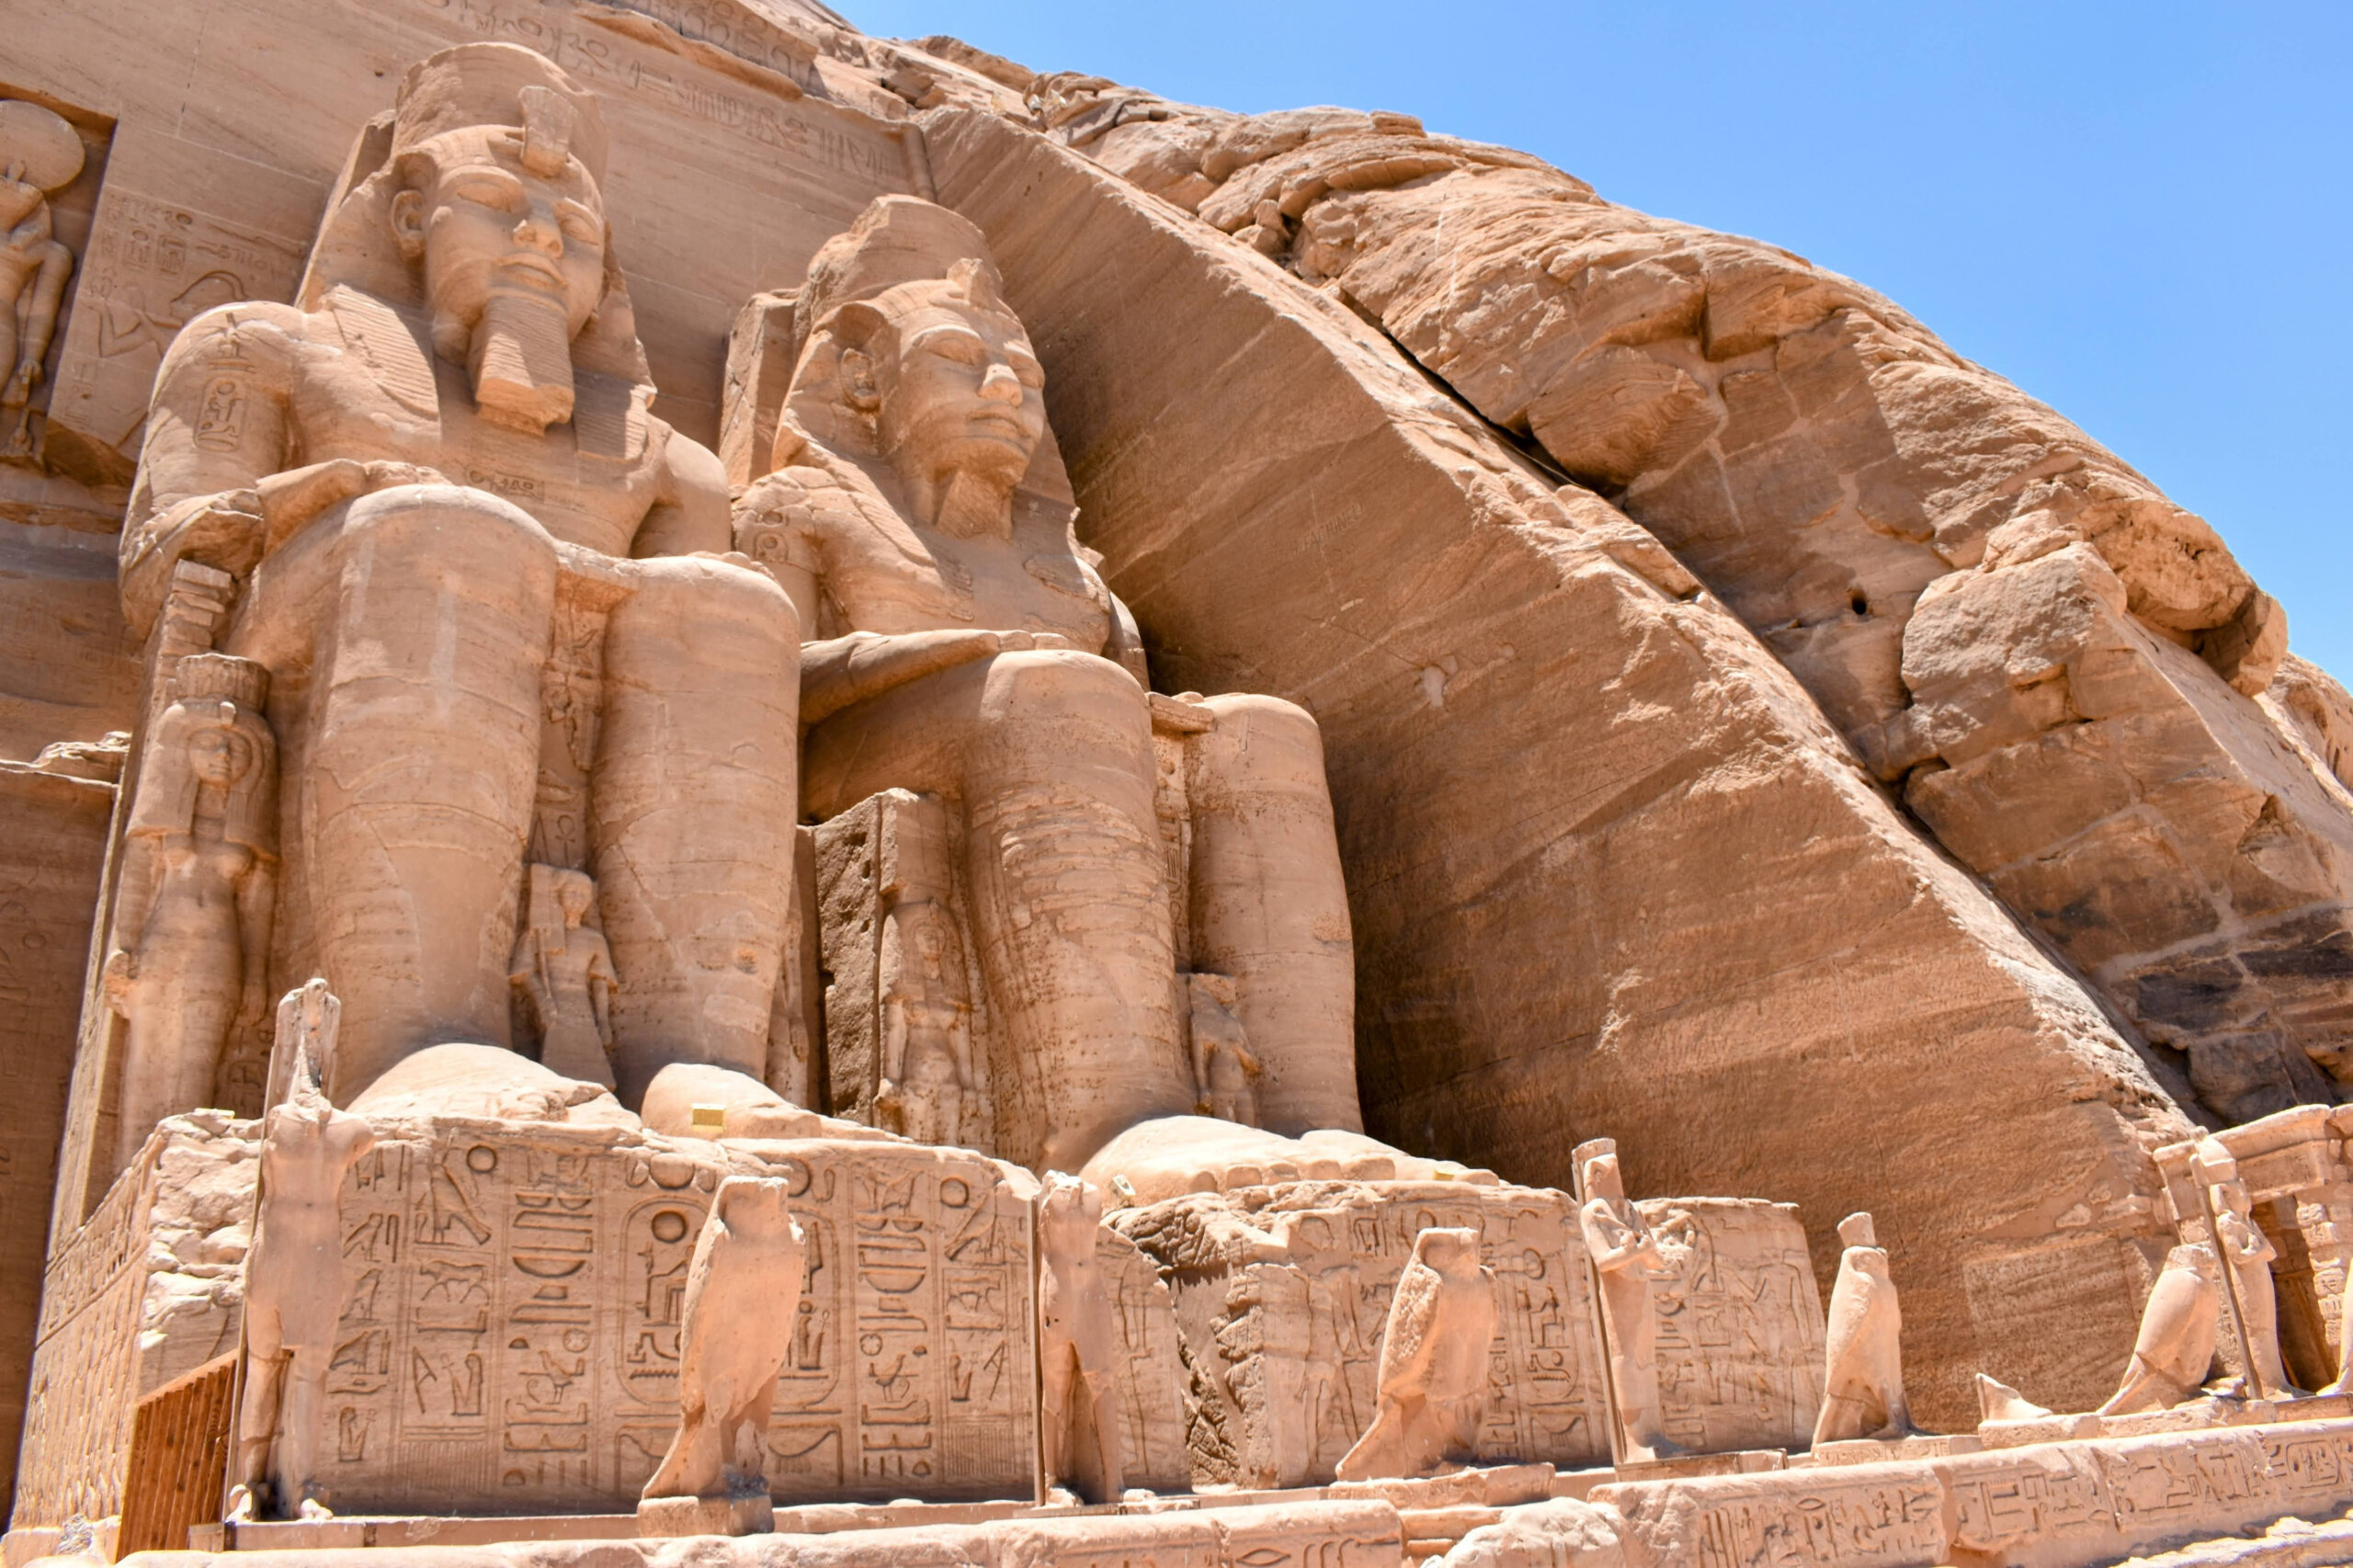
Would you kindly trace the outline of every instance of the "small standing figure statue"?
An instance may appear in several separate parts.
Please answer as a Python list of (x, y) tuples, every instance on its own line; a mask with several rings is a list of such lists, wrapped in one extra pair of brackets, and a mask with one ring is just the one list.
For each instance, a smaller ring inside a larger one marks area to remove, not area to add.
[(1264, 1065), (1248, 1049), (1246, 1035), (1236, 1010), (1237, 994), (1234, 979), (1226, 975), (1197, 972), (1187, 975), (1189, 996), (1189, 1032), (1196, 1081), (1199, 1094), (1198, 1112), (1253, 1128), (1260, 1126), (1256, 1088)]
[(1646, 1461), (1679, 1451), (1665, 1438), (1656, 1374), (1654, 1284), (1675, 1275), (1640, 1214), (1624, 1195), (1614, 1140), (1597, 1139), (1580, 1145), (1572, 1154), (1581, 1191), (1580, 1227), (1587, 1255), (1598, 1276), (1613, 1392), (1623, 1448), (1620, 1461)]
[(1050, 1171), (1039, 1201), (1040, 1360), (1042, 1381), (1041, 1427), (1046, 1481), (1090, 1503), (1117, 1502), (1124, 1488), (1119, 1392), (1114, 1375), (1119, 1351), (1111, 1303), (1097, 1259), (1097, 1231), (1102, 1210), (1100, 1193), (1079, 1177)]
[(265, 1118), (253, 1238), (244, 1268), (245, 1378), (238, 1426), (238, 1484), (231, 1517), (324, 1517), (328, 1511), (315, 1494), (317, 1457), (324, 1434), (327, 1377), (348, 1286), (343, 1258), (339, 1198), (347, 1174), (374, 1146), (374, 1131), (362, 1117), (335, 1109), (323, 1088), (331, 1068), (336, 1006), (302, 1006), (295, 999), (324, 985), (316, 980), (280, 1006), (280, 1023), (298, 1031), (276, 1051), (290, 1058), (290, 1092)]
[(32, 451), (31, 402), (53, 334), (74, 259), (69, 248), (55, 238), (49, 196), (74, 182), (84, 166), (83, 142), (69, 123), (48, 108), (23, 100), (0, 100), (0, 429), (6, 456), (27, 456)]
[(2219, 1266), (2213, 1250), (2202, 1244), (2185, 1244), (2173, 1247), (2144, 1306), (2128, 1370), (2118, 1391), (2097, 1413), (2101, 1415), (2118, 1415), (2165, 1409), (2189, 1399), (2205, 1382), (2215, 1352), (2220, 1290)]
[(767, 1437), (776, 1380), (790, 1348), (806, 1270), (804, 1236), (786, 1206), (787, 1184), (782, 1178), (732, 1176), (721, 1183), (692, 1254), (684, 1291), (679, 1358), (680, 1424), (660, 1465), (643, 1490), (639, 1508), (641, 1533), (665, 1536), (760, 1533), (773, 1528), (773, 1508), (767, 1478)]
[(1824, 1395), (1812, 1440), (1814, 1449), (1831, 1441), (1862, 1437), (1902, 1438), (1912, 1430), (1901, 1369), (1901, 1316), (1886, 1251), (1876, 1244), (1872, 1216), (1859, 1211), (1842, 1221), (1837, 1229), (1845, 1246), (1827, 1315)]
[(181, 658), (173, 677), (174, 700), (160, 716), (146, 746), (124, 839), (124, 863), (112, 945), (101, 978), (107, 1002), (126, 1022), (115, 1169), (127, 1168), (159, 1119), (216, 1102), (215, 1077), (233, 1026), (259, 1027), (267, 1002), (265, 977), (276, 839), (277, 760), (274, 736), (261, 711), (268, 686), (266, 668), (250, 661), (218, 653)]
[(1347, 1481), (1417, 1477), (1472, 1459), (1488, 1388), (1489, 1356), (1497, 1321), (1495, 1273), (1481, 1262), (1476, 1231), (1433, 1227), (1418, 1232), (1412, 1256), (1392, 1294), (1380, 1354), (1377, 1413), (1374, 1420), (1336, 1467), (1337, 1479)]
[(951, 941), (946, 920), (937, 903), (926, 901), (901, 904), (891, 913), (897, 956), (885, 983), (881, 1074), (875, 1105), (882, 1127), (928, 1145), (961, 1146), (978, 1133), (977, 1100), (971, 1058), (971, 1005), (965, 998), (961, 959), (950, 967)]
[(2279, 1398), (2294, 1392), (2285, 1371), (2279, 1348), (2275, 1289), (2270, 1266), (2278, 1249), (2253, 1218), (2251, 1196), (2244, 1183), (2234, 1174), (2210, 1187), (2214, 1227), (2224, 1262), (2233, 1269), (2239, 1311), (2245, 1328), (2245, 1352), (2254, 1383), (2247, 1391), (2250, 1397)]
[(618, 983), (608, 946), (603, 933), (585, 922), (597, 898), (594, 881), (584, 872), (535, 863), (529, 868), (528, 920), (510, 961), (510, 983), (526, 1003), (541, 1040), (540, 1062), (563, 1076), (612, 1089), (610, 1000)]

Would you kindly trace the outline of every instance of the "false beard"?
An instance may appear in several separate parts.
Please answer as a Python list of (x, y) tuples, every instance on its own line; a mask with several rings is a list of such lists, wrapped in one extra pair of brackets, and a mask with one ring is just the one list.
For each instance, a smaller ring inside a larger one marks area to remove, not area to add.
[(495, 290), (490, 294), (471, 335), (467, 359), (478, 409), (487, 421), (531, 435), (542, 435), (549, 426), (568, 421), (573, 415), (574, 395), (568, 322), (561, 301), (529, 290)]

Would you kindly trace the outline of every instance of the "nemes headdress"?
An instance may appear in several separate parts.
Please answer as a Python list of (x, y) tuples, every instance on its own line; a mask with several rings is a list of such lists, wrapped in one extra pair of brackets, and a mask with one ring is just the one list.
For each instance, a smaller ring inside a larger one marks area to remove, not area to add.
[(971, 220), (933, 202), (908, 196), (886, 196), (874, 199), (849, 229), (827, 241), (812, 260), (805, 286), (795, 312), (797, 363), (813, 335), (842, 305), (872, 301), (903, 284), (936, 281), (950, 283), (970, 303), (998, 312), (1009, 311), (1002, 298), (1002, 281), (983, 233)]
[(509, 127), (519, 135), (525, 165), (544, 176), (561, 172), (567, 155), (578, 159), (593, 179), (602, 184), (609, 142), (597, 99), (546, 57), (520, 45), (483, 41), (443, 50), (411, 67), (399, 86), (393, 115), (392, 152), (395, 158), (448, 131), (476, 126)]

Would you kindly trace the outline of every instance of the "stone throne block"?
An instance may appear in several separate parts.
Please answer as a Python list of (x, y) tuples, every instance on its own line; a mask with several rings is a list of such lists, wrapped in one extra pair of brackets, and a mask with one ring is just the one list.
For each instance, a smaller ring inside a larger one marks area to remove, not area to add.
[(1476, 1447), (1483, 1462), (1544, 1461), (1567, 1469), (1608, 1462), (1608, 1414), (1586, 1267), (1573, 1199), (1559, 1191), (1456, 1181), (1302, 1181), (1188, 1195), (1109, 1212), (1105, 1219), (1156, 1263), (1172, 1291), (1187, 1377), (1187, 1438), (1194, 1481), (1260, 1487), (1322, 1484), (1374, 1416), (1380, 1346), (1391, 1297), (1420, 1232), (1434, 1226), (1465, 1226), (1482, 1233), (1482, 1259), (1498, 1277), (1498, 1329), (1490, 1351), (1488, 1403)]
[(948, 1150), (813, 1141), (731, 1146), (607, 1129), (440, 1121), (384, 1136), (347, 1189), (344, 1224), (354, 1282), (329, 1384), (327, 1483), (338, 1512), (627, 1512), (658, 1463), (676, 1424), (678, 1337), (687, 1267), (717, 1183), (729, 1173), (782, 1175), (792, 1187), (790, 1207), (809, 1238), (809, 1277), (775, 1403), (769, 1474), (786, 1502), (1027, 1495), (1035, 1441), (1027, 1198), (993, 1161)]

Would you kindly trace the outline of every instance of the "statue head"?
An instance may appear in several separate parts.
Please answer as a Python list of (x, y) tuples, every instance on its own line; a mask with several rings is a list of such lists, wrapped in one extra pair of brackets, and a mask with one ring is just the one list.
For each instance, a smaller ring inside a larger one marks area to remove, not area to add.
[(962, 534), (1009, 530), (1013, 494), (1029, 473), (1045, 434), (1042, 372), (1021, 323), (1003, 300), (1001, 280), (978, 227), (946, 209), (911, 197), (883, 197), (818, 252), (796, 312), (800, 339), (789, 420), (779, 431), (779, 462), (810, 437), (886, 468), (920, 521)]
[(1056, 1171), (1047, 1172), (1039, 1201), (1039, 1224), (1051, 1252), (1078, 1252), (1084, 1242), (1083, 1256), (1092, 1257), (1092, 1238), (1102, 1211), (1101, 1193), (1082, 1177)]
[(1866, 1211), (1859, 1211), (1847, 1217), (1838, 1223), (1837, 1232), (1844, 1245), (1852, 1248), (1870, 1248), (1877, 1246), (1874, 1223), (1871, 1215)]
[(1624, 1201), (1624, 1192), (1614, 1139), (1594, 1139), (1579, 1145), (1572, 1153), (1573, 1165), (1578, 1172), (1584, 1196), (1587, 1199), (1603, 1199), (1617, 1202)]
[(565, 928), (581, 926), (595, 898), (595, 884), (593, 879), (584, 872), (564, 869), (553, 878), (553, 892)]
[(27, 100), (0, 100), (0, 228), (12, 227), (31, 213), (47, 196), (74, 182), (84, 166), (85, 149), (71, 125), (52, 111)]
[(343, 176), (300, 293), (303, 309), (318, 309), (331, 287), (342, 283), (425, 313), (436, 354), (468, 368), (483, 417), (533, 434), (572, 416), (575, 368), (644, 379), (626, 291), (614, 261), (601, 190), (608, 142), (597, 99), (545, 57), (517, 44), (483, 42), (444, 49), (410, 68), (400, 84), (394, 108), (368, 126)]
[(172, 677), (173, 700), (159, 718), (146, 749), (128, 830), (131, 835), (192, 834), (210, 790), (217, 802), (222, 839), (264, 856), (274, 848), (277, 760), (274, 736), (260, 710), (267, 689), (267, 671), (254, 661), (221, 654), (199, 654), (180, 659)]
[(1451, 1280), (1475, 1278), (1480, 1268), (1478, 1233), (1469, 1228), (1430, 1227), (1417, 1233), (1414, 1248), (1415, 1258)]

